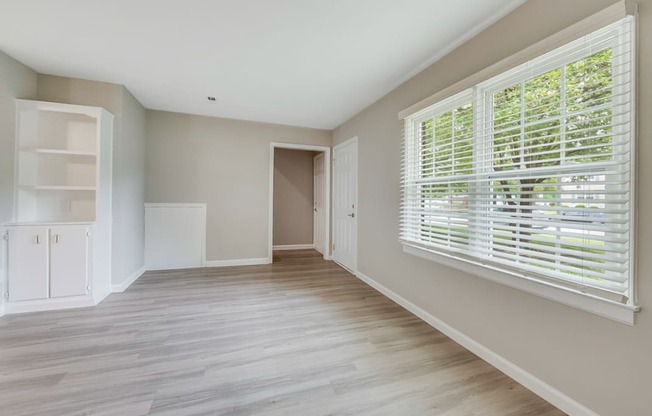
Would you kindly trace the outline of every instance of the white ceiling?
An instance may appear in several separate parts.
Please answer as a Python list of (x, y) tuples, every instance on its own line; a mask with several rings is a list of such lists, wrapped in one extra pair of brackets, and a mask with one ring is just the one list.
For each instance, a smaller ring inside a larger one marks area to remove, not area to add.
[[(526, 0), (167, 0), (0, 0), (0, 49), (37, 71), (42, 73), (124, 84), (145, 107), (152, 109), (328, 129), (334, 128), (446, 53), (519, 5)], [(207, 101), (208, 95), (217, 97), (217, 103)]]

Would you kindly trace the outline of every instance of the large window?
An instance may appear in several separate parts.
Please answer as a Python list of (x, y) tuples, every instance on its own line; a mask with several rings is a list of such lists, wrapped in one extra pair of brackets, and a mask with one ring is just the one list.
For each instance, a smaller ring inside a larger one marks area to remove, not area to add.
[(404, 244), (468, 261), (519, 276), (626, 305), (633, 305), (632, 243), (633, 239), (633, 110), (632, 17), (622, 21), (549, 53), (431, 106), (405, 119), (401, 239)]

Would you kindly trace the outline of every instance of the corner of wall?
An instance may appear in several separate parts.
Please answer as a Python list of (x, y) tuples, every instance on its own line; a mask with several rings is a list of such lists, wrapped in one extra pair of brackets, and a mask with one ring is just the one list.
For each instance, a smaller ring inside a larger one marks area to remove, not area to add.
[[(34, 99), (37, 95), (37, 73), (33, 70), (0, 50), (0, 225), (13, 220), (14, 190), (15, 127), (15, 99), (19, 98), (28, 99)], [(0, 316), (4, 315), (6, 271), (5, 247), (4, 240), (2, 240), (0, 258)]]

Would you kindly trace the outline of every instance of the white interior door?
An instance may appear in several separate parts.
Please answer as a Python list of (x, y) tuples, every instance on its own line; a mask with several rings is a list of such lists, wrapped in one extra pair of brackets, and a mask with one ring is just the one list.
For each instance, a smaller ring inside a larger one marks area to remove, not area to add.
[(8, 244), (8, 284), (9, 300), (14, 301), (41, 299), (47, 299), (49, 294), (48, 275), (49, 268), (48, 263), (49, 250), (48, 239), (48, 227), (42, 226), (21, 226), (8, 228), (9, 239)]
[(334, 151), (333, 216), (333, 259), (338, 263), (353, 272), (357, 271), (357, 223), (358, 207), (357, 200), (358, 146), (357, 137), (335, 147)]
[(313, 241), (315, 249), (324, 255), (325, 250), (324, 243), (325, 242), (324, 235), (325, 208), (324, 199), (324, 154), (321, 153), (314, 157), (313, 167), (314, 171), (314, 205), (313, 209), (314, 213), (313, 224)]
[(50, 297), (59, 297), (81, 295), (86, 295), (86, 291), (88, 276), (88, 244), (87, 227), (82, 225), (68, 225), (62, 226), (50, 227)]
[(149, 270), (157, 270), (191, 268), (202, 267), (205, 250), (205, 242), (206, 206), (202, 204), (146, 204), (145, 213), (145, 257), (146, 265)]

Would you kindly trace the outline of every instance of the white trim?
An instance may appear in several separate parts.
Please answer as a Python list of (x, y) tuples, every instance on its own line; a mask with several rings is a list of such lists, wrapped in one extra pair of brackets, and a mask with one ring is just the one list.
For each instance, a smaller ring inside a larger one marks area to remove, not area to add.
[(7, 240), (5, 240), (5, 236), (7, 232), (7, 228), (3, 227), (0, 227), (0, 318), (6, 314), (6, 310), (5, 305), (7, 301), (5, 294), (7, 290), (8, 280), (7, 271), (8, 263), (8, 249)]
[(334, 259), (333, 258), (333, 262), (350, 273), (354, 275), (358, 275), (358, 271), (354, 270), (352, 270), (348, 267), (344, 265), (338, 261)]
[(628, 1), (621, 1), (602, 10), (561, 31), (554, 34), (470, 76), (412, 105), (398, 113), (398, 119), (403, 119), (425, 108), (459, 92), (471, 87), (530, 60), (608, 25), (636, 12), (636, 4)]
[(106, 111), (102, 107), (71, 104), (50, 102), (46, 101), (41, 101), (22, 99), (16, 99), (18, 109), (19, 111), (32, 110), (45, 111), (60, 112), (64, 111), (70, 113), (82, 114), (91, 117), (99, 119), (103, 110)]
[(272, 263), (267, 257), (264, 258), (235, 259), (229, 260), (210, 260), (206, 261), (204, 267), (222, 267), (241, 266), (258, 265), (262, 265)]
[(207, 203), (144, 203), (144, 207), (157, 208), (205, 208)]
[(297, 244), (293, 245), (275, 245), (273, 246), (273, 250), (300, 250), (315, 249), (315, 245), (313, 244)]
[(92, 296), (93, 300), (93, 305), (97, 305), (100, 303), (112, 293), (111, 289), (112, 288), (108, 287), (102, 291), (96, 290), (98, 289), (94, 287)]
[(362, 273), (358, 272), (356, 277), (415, 315), (459, 344), (542, 398), (569, 415), (576, 416), (599, 416), (598, 414), (535, 376), (472, 338), (449, 325), (413, 303)]
[[(638, 3), (633, 1), (626, 1), (627, 14), (634, 16), (634, 29), (631, 34), (631, 41), (633, 45), (631, 57), (631, 68), (634, 74), (630, 77), (632, 98), (631, 96), (630, 122), (632, 127), (630, 134), (632, 138), (630, 145), (631, 147), (630, 151), (635, 155), (639, 152), (638, 142), (640, 135), (638, 119), (638, 102), (639, 98), (638, 85), (640, 70), (638, 65), (640, 49), (639, 36), (640, 25), (639, 24)], [(639, 163), (639, 158), (635, 156), (631, 161), (630, 179), (632, 192), (630, 196), (631, 216), (632, 226), (630, 232), (630, 256), (629, 260), (632, 270), (631, 291), (633, 304), (638, 304), (638, 278), (639, 274), (638, 263), (634, 258), (640, 255), (638, 249), (640, 248), (638, 241), (639, 232), (636, 224), (640, 224), (638, 215), (639, 191), (638, 169)]]
[(99, 302), (95, 302), (92, 296), (84, 295), (82, 296), (77, 296), (61, 298), (53, 298), (34, 300), (10, 302), (6, 302), (5, 307), (5, 314), (15, 314), (32, 312), (57, 310), (64, 309), (78, 308), (95, 306)]
[(359, 139), (358, 136), (354, 136), (338, 144), (333, 147), (333, 152), (342, 148), (350, 144), (354, 143), (358, 143)]
[(635, 313), (641, 308), (611, 301), (566, 287), (560, 286), (523, 275), (510, 273), (504, 270), (447, 255), (408, 245), (403, 245), (403, 251), (408, 254), (462, 271), (466, 273), (554, 301), (628, 325), (635, 325)]
[(325, 252), (323, 254), (325, 260), (330, 260), (331, 234), (330, 235), (331, 223), (331, 164), (331, 148), (326, 146), (298, 144), (292, 143), (270, 142), (270, 149), (269, 171), (268, 228), (268, 259), (267, 263), (273, 263), (273, 209), (274, 205), (273, 201), (274, 195), (274, 149), (277, 148), (320, 152), (324, 152), (324, 182), (325, 197), (324, 203), (326, 211), (324, 225), (324, 242)]
[(312, 145), (292, 143), (278, 142), (270, 142), (271, 146), (275, 148), (280, 148), (294, 150), (301, 150), (308, 151), (323, 152), (326, 150), (330, 150), (330, 147), (326, 146), (316, 145)]
[(112, 284), (112, 293), (122, 293), (148, 270), (146, 268), (143, 264), (143, 266), (127, 278), (124, 282), (117, 284)]
[(456, 37), (455, 40), (416, 67), (397, 80), (392, 87), (387, 90), (392, 91), (405, 82), (412, 78), (462, 45), (488, 28), (525, 3), (525, 0), (513, 0), (503, 6), (497, 9), (489, 16), (477, 25), (473, 25), (471, 29)]

